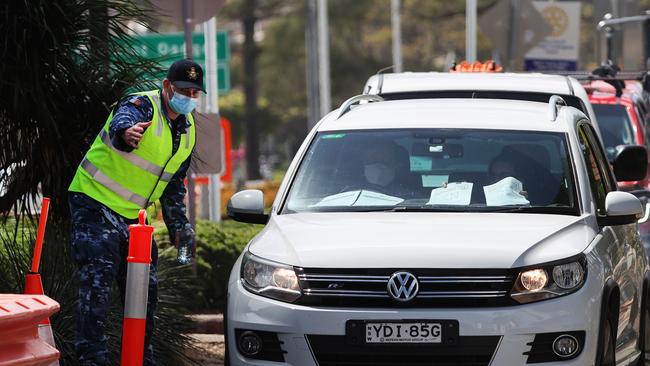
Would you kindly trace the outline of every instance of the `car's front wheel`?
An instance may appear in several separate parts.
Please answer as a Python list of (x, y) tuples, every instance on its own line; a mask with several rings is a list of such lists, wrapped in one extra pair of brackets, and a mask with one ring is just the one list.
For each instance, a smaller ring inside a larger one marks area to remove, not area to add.
[(650, 349), (650, 307), (646, 300), (642, 302), (643, 306), (641, 314), (641, 325), (639, 333), (640, 334), (639, 341), (639, 347), (641, 354), (638, 361), (637, 366), (650, 366), (650, 359), (649, 355)]
[(226, 297), (224, 305), (223, 314), (223, 320), (224, 342), (225, 348), (224, 357), (224, 366), (230, 366), (229, 344), (228, 335), (227, 317), (228, 315), (228, 285), (226, 282), (226, 287), (225, 291)]
[(616, 363), (615, 358), (615, 339), (613, 335), (613, 328), (610, 319), (604, 319), (600, 332), (601, 341), (600, 343), (601, 347), (598, 351), (599, 355), (598, 359), (600, 360), (599, 366), (615, 366)]

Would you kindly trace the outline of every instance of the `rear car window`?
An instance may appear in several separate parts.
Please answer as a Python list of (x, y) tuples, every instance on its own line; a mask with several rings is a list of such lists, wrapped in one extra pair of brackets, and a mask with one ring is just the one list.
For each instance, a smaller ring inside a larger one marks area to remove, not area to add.
[(625, 106), (617, 104), (592, 104), (597, 119), (608, 159), (612, 161), (616, 154), (616, 147), (622, 145), (635, 144), (632, 124)]

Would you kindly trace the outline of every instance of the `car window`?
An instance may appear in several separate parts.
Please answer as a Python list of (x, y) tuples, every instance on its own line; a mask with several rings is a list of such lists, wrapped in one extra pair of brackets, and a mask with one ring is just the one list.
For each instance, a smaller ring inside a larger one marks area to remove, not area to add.
[(285, 206), (287, 212), (316, 211), (353, 211), (396, 207), (428, 209), (447, 209), (457, 211), (488, 211), (492, 208), (516, 207), (545, 208), (544, 212), (577, 213), (575, 188), (565, 134), (548, 132), (458, 129), (403, 129), (326, 132), (318, 133), (304, 157), (291, 186)]
[(588, 174), (592, 193), (597, 209), (599, 215), (605, 215), (605, 199), (608, 192), (616, 189), (610, 171), (604, 162), (606, 161), (602, 151), (599, 146), (595, 137), (595, 133), (589, 124), (584, 123), (579, 125), (578, 132), (578, 139)]
[(616, 147), (622, 145), (635, 144), (634, 133), (631, 120), (624, 105), (617, 104), (593, 104), (593, 108), (598, 122), (607, 156), (610, 161), (616, 156)]

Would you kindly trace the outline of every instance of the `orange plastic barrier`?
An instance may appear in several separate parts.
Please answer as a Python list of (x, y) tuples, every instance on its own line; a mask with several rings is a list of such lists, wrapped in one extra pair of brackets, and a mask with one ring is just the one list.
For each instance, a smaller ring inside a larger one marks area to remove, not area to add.
[(57, 302), (44, 295), (28, 295), (0, 294), (0, 366), (46, 366), (59, 359), (59, 351), (50, 345), (39, 337), (39, 323), (58, 311), (60, 307)]

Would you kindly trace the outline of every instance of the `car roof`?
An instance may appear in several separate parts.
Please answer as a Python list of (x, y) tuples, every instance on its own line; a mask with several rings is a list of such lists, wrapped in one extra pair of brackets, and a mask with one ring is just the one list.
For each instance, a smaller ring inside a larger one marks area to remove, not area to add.
[(620, 97), (617, 98), (615, 94), (599, 92), (589, 93), (589, 101), (593, 104), (619, 104), (632, 107), (634, 104), (629, 95), (624, 94)]
[(567, 95), (574, 95), (573, 89), (578, 82), (565, 76), (535, 73), (462, 73), (428, 72), (405, 72), (403, 73), (391, 73), (374, 75), (369, 78), (362, 92), (369, 94), (382, 94), (431, 91), (460, 91), (465, 90), (488, 91), (503, 91), (545, 93)]
[[(559, 117), (554, 121), (549, 120), (549, 103), (525, 101), (490, 99), (419, 99), (384, 101), (362, 104), (355, 107), (337, 119), (339, 113), (338, 109), (327, 115), (318, 125), (318, 131), (334, 131), (364, 129), (424, 128), (463, 128), (517, 130), (565, 132), (569, 131), (569, 126)], [(570, 107), (562, 107), (576, 113), (580, 113), (577, 109)]]

